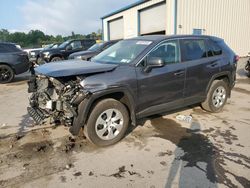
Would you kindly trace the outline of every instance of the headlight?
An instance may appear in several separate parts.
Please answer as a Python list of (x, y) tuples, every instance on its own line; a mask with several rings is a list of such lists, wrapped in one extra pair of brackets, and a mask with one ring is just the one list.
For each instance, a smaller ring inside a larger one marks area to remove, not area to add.
[(48, 56), (49, 54), (49, 52), (44, 52), (44, 54), (43, 52), (44, 56)]
[(74, 59), (82, 59), (82, 56), (75, 56)]
[(35, 56), (35, 52), (31, 52), (30, 54), (31, 56)]

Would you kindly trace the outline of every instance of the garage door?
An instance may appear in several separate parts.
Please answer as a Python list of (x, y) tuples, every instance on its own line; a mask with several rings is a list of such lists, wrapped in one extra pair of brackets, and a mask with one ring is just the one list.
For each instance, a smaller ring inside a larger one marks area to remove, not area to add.
[(144, 9), (139, 12), (140, 24), (140, 33), (141, 35), (150, 34), (165, 34), (166, 22), (166, 3), (162, 4), (147, 8), (148, 9)]
[(124, 37), (124, 23), (123, 18), (118, 18), (120, 19), (114, 19), (116, 20), (109, 21), (109, 38), (110, 40), (123, 39)]

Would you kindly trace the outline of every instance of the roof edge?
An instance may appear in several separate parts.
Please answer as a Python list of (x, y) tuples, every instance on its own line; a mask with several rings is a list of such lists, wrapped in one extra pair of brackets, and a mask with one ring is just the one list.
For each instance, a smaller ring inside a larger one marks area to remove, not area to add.
[(132, 4), (126, 6), (115, 11), (103, 16), (103, 17), (100, 18), (103, 19), (104, 19), (111, 16), (124, 11), (134, 7), (138, 5), (142, 4), (148, 1), (151, 1), (149, 0), (139, 0), (139, 1)]

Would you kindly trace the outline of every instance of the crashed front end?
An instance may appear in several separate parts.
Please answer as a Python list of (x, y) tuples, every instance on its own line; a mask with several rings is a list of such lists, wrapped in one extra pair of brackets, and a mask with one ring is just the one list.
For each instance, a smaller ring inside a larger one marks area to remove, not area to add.
[(33, 118), (36, 124), (42, 124), (46, 123), (55, 124), (60, 124), (70, 126), (72, 126), (74, 118), (78, 117), (77, 116), (78, 105), (90, 94), (82, 88), (81, 82), (84, 78), (80, 76), (76, 76), (57, 78), (50, 77), (42, 75), (33, 75), (28, 83), (29, 87), (28, 92), (33, 94), (29, 97), (30, 105), (28, 111), (29, 115)]

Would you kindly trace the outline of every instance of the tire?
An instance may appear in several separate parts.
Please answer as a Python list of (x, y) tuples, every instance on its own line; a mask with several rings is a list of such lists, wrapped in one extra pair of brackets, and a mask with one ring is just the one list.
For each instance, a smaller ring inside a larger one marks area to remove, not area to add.
[(59, 57), (53, 57), (51, 60), (51, 62), (61, 61), (63, 59)]
[(45, 64), (45, 61), (40, 57), (38, 57), (36, 63), (38, 65), (40, 65)]
[[(106, 99), (99, 101), (93, 108), (87, 121), (86, 125), (84, 127), (84, 133), (87, 138), (91, 142), (95, 145), (103, 147), (103, 146), (107, 146), (115, 144), (123, 138), (127, 130), (129, 122), (129, 116), (127, 108), (121, 103), (119, 101), (112, 99)], [(109, 122), (107, 119), (110, 119), (107, 117), (112, 117)], [(114, 120), (115, 124), (112, 123), (112, 119)], [(107, 115), (109, 114), (113, 114), (111, 116)], [(120, 120), (119, 119), (118, 121), (119, 117), (121, 117)], [(120, 124), (120, 126), (117, 125)]]
[(0, 84), (3, 84), (11, 82), (14, 78), (15, 76), (15, 74), (13, 70), (10, 66), (6, 65), (0, 65)]
[(207, 94), (207, 98), (206, 99), (201, 105), (204, 110), (215, 113), (220, 112), (223, 108), (227, 101), (227, 99), (229, 95), (229, 87), (227, 83), (225, 81), (221, 80), (214, 80)]

